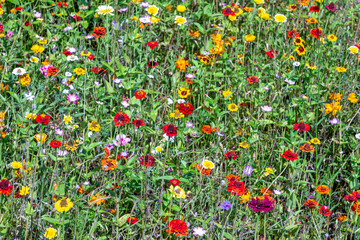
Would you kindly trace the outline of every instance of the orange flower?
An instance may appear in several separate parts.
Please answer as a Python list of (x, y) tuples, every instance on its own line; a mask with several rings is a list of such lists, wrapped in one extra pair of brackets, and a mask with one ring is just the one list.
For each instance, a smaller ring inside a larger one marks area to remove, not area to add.
[(201, 165), (197, 165), (197, 167), (198, 171), (202, 174), (201, 175), (205, 176), (209, 176), (210, 175), (212, 170), (211, 169), (211, 168), (206, 169)]
[(351, 210), (355, 212), (357, 215), (360, 215), (360, 202), (354, 202), (354, 203), (351, 208)]
[(212, 134), (212, 130), (213, 131), (210, 125), (205, 125), (202, 127), (202, 131), (207, 134)]
[(318, 205), (318, 202), (316, 200), (312, 199), (308, 199), (303, 206), (313, 209)]
[(262, 187), (264, 188), (261, 188), (260, 192), (261, 190), (261, 193), (266, 193), (263, 195), (272, 194), (272, 191), (268, 189), (268, 191), (266, 187)]
[(338, 216), (338, 218), (336, 218), (340, 221), (345, 221), (347, 217), (348, 216)]
[(92, 195), (91, 199), (90, 200), (90, 205), (95, 204), (100, 205), (101, 203), (105, 203), (105, 199), (103, 199), (107, 196), (106, 195), (102, 196), (100, 196), (100, 193), (95, 194), (97, 195)]
[(324, 194), (330, 195), (329, 194), (330, 191), (328, 186), (324, 185), (321, 185), (317, 187), (316, 190), (318, 192), (323, 195)]
[(299, 4), (303, 6), (309, 5), (309, 1), (307, 0), (298, 0), (298, 4)]
[(314, 152), (314, 147), (308, 142), (305, 144), (300, 146), (300, 149), (301, 151), (309, 153), (310, 152)]
[(227, 178), (228, 182), (235, 181), (240, 181), (240, 177), (236, 176), (238, 175), (233, 175), (231, 174), (227, 176), (226, 175), (226, 180)]
[(248, 84), (252, 84), (255, 83), (259, 81), (259, 78), (255, 76), (249, 76), (247, 79), (247, 81), (250, 83)]
[(246, 7), (248, 6), (244, 7), (244, 10), (247, 12), (252, 12), (252, 7)]

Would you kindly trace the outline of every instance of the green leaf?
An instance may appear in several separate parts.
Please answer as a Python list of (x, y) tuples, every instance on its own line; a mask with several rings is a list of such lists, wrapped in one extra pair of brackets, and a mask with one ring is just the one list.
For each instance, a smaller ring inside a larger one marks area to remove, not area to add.
[(106, 87), (109, 94), (115, 94), (115, 90), (114, 89), (108, 81), (104, 80), (105, 82)]
[(54, 225), (61, 225), (61, 222), (57, 219), (49, 217), (43, 217), (40, 219)]
[(117, 223), (119, 227), (125, 224), (126, 223), (128, 218), (132, 216), (130, 214), (126, 214), (124, 215), (118, 219)]
[(234, 239), (231, 234), (230, 234), (226, 232), (224, 232), (224, 237), (226, 237), (228, 239)]

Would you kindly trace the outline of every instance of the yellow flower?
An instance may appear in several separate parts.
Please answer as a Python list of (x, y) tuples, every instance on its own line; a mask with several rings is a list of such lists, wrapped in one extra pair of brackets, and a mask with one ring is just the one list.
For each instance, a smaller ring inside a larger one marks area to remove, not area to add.
[(168, 191), (172, 193), (172, 197), (180, 198), (184, 199), (186, 198), (186, 194), (184, 190), (179, 186), (174, 187), (172, 184), (168, 190), (170, 190)]
[(229, 111), (234, 112), (238, 110), (238, 106), (236, 104), (232, 103), (228, 105), (228, 107)]
[(238, 16), (242, 14), (243, 12), (243, 11), (240, 7), (239, 9), (237, 5), (235, 5), (235, 9), (233, 9), (233, 10), (235, 14), (235, 16)]
[(0, 112), (0, 122), (4, 122), (3, 121), (5, 117), (5, 112)]
[(201, 164), (204, 169), (213, 169), (215, 165), (214, 164), (214, 163), (208, 160), (204, 160)]
[(310, 64), (308, 63), (306, 64), (307, 68), (312, 69), (317, 69), (317, 66), (315, 64), (311, 63)]
[(42, 53), (43, 52), (45, 48), (39, 45), (33, 45), (31, 49), (33, 51), (36, 53)]
[(133, 3), (138, 3), (142, 2), (142, 0), (132, 0)]
[(72, 151), (75, 151), (77, 149), (79, 141), (69, 140), (70, 141), (65, 141), (64, 145), (65, 149)]
[(265, 171), (264, 175), (267, 176), (270, 174), (274, 174), (274, 172), (272, 168), (266, 168)]
[(34, 137), (38, 143), (39, 142), (41, 141), (41, 143), (45, 142), (47, 139), (47, 135), (43, 133), (40, 135), (41, 134), (36, 134)]
[(142, 41), (141, 35), (140, 34), (136, 34), (135, 39), (135, 40)]
[(185, 88), (180, 88), (178, 91), (178, 96), (181, 98), (186, 99), (190, 94), (190, 90)]
[(347, 69), (341, 66), (339, 67), (336, 68), (336, 69), (339, 73), (342, 72), (346, 72)]
[(295, 50), (298, 54), (298, 55), (302, 56), (300, 55), (305, 55), (306, 51), (306, 49), (302, 46), (298, 46), (300, 47), (296, 47)]
[(327, 39), (331, 41), (331, 42), (335, 42), (337, 39), (337, 37), (333, 34), (331, 34), (327, 36)]
[(76, 74), (79, 75), (84, 75), (85, 73), (85, 69), (81, 68), (76, 68), (72, 71)]
[(160, 21), (160, 18), (157, 18), (153, 16), (151, 16), (150, 19), (151, 23), (156, 23)]
[(11, 163), (11, 164), (14, 170), (15, 169), (22, 169), (22, 163), (20, 162), (15, 161)]
[(258, 13), (259, 15), (266, 12), (267, 11), (263, 8), (259, 8), (258, 11)]
[(185, 115), (178, 110), (174, 110), (176, 111), (174, 113), (170, 113), (170, 117), (177, 119), (183, 118)]
[[(224, 97), (225, 99), (227, 97), (232, 94), (233, 93), (229, 90), (225, 90), (227, 91), (223, 91), (222, 94)], [(231, 96), (228, 98), (230, 99), (231, 97)]]
[(184, 58), (180, 58), (174, 63), (176, 64), (176, 68), (180, 70), (181, 71), (186, 71), (186, 70), (189, 65), (189, 64), (188, 60), (182, 59)]
[(150, 5), (146, 10), (149, 14), (156, 16), (158, 12), (158, 8), (154, 5)]
[(62, 199), (57, 201), (55, 204), (55, 209), (59, 212), (66, 212), (70, 210), (73, 206), (73, 204), (69, 198), (63, 197)]
[(34, 56), (33, 55), (30, 59), (31, 62), (36, 63), (39, 61), (39, 58), (38, 58)]
[(337, 93), (336, 94), (330, 93), (329, 95), (329, 99), (332, 99), (336, 101), (341, 101), (342, 99), (343, 94)]
[(92, 121), (89, 127), (89, 130), (96, 132), (97, 132), (99, 131), (101, 127), (95, 119), (94, 121)]
[(52, 239), (56, 237), (57, 230), (53, 228), (47, 228), (46, 232), (45, 232), (44, 236), (49, 239)]
[(186, 7), (183, 5), (178, 5), (177, 7), (177, 11), (182, 13), (183, 12), (187, 11), (186, 10)]
[(324, 2), (322, 1), (324, 0), (315, 0), (315, 2), (320, 3)]
[(276, 14), (274, 18), (276, 22), (281, 22), (279, 23), (283, 22), (286, 22), (287, 20), (286, 16), (285, 16), (281, 14)]
[(35, 119), (37, 117), (36, 114), (28, 113), (27, 111), (25, 118), (26, 120), (31, 119)]
[(134, 21), (135, 22), (139, 21), (138, 20), (138, 17), (134, 16), (133, 15), (130, 19)]
[(313, 138), (313, 140), (312, 138), (310, 142), (315, 145), (317, 145), (321, 144), (321, 141), (317, 138)]
[(245, 142), (240, 142), (239, 145), (240, 147), (245, 148), (243, 149), (249, 148), (249, 143), (248, 145), (247, 141), (243, 141)]
[(245, 203), (251, 199), (251, 195), (249, 190), (248, 190), (244, 193), (246, 194), (241, 195), (241, 203)]
[(72, 117), (70, 116), (64, 115), (63, 120), (65, 124), (69, 124), (72, 120)]
[(37, 41), (41, 44), (47, 44), (47, 40), (45, 38), (41, 38)]
[(100, 197), (100, 193), (95, 194), (97, 195), (92, 195), (91, 200), (90, 198), (90, 203), (93, 204), (101, 205), (99, 204), (104, 203), (105, 203), (105, 199), (104, 199), (106, 196), (107, 195), (101, 196)]
[(230, 21), (235, 21), (236, 20), (236, 16), (234, 15), (229, 15), (228, 18)]
[(253, 1), (257, 4), (263, 4), (264, 2), (264, 0), (255, 0)]
[(87, 57), (91, 55), (91, 51), (90, 53), (89, 51), (85, 49), (86, 50), (81, 51), (80, 55), (82, 56), (86, 56)]
[(325, 114), (333, 113), (332, 114), (334, 117), (337, 113), (337, 111), (342, 109), (342, 105), (341, 107), (339, 102), (333, 102), (330, 104), (325, 104), (325, 110), (326, 110)]
[(294, 61), (295, 59), (296, 58), (292, 55), (290, 55), (289, 58), (290, 60)]
[(256, 38), (257, 37), (251, 34), (249, 34), (245, 36), (245, 41), (250, 42), (254, 41)]
[(4, 11), (1, 7), (0, 9), (0, 14), (1, 16), (4, 12)]
[(175, 23), (180, 26), (187, 22), (186, 18), (180, 16), (176, 16), (175, 19)]
[(29, 74), (23, 74), (25, 75), (21, 75), (19, 80), (20, 84), (24, 86), (28, 86), (31, 82), (31, 78), (30, 78)]
[(359, 50), (356, 46), (353, 46), (349, 47), (350, 52), (353, 54), (355, 54), (359, 52)]
[(350, 93), (348, 99), (351, 103), (356, 103), (359, 99), (356, 98), (356, 94), (354, 93)]
[(261, 13), (260, 12), (259, 17), (265, 20), (268, 20), (270, 16), (268, 13), (264, 12), (265, 13)]
[(20, 189), (19, 193), (20, 195), (25, 196), (29, 194), (29, 187), (25, 186), (24, 186)]

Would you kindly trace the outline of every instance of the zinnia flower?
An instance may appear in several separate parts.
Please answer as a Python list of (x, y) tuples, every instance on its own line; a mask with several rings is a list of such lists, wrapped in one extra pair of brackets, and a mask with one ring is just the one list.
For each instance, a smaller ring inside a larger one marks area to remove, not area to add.
[(276, 203), (274, 199), (267, 195), (263, 196), (257, 197), (256, 198), (252, 198), (250, 202), (248, 204), (252, 209), (253, 211), (257, 212), (261, 211), (264, 212), (268, 212), (272, 210), (275, 206)]
[(316, 190), (318, 192), (323, 195), (325, 194), (329, 195), (330, 191), (329, 187), (325, 185), (321, 185), (317, 187)]
[(171, 124), (169, 124), (171, 125), (167, 124), (163, 126), (163, 132), (166, 133), (166, 136), (171, 137), (173, 137), (177, 135), (177, 127), (175, 125)]
[(71, 103), (77, 103), (77, 102), (80, 98), (75, 94), (71, 94), (67, 95), (67, 100)]
[(0, 194), (3, 194), (8, 195), (12, 192), (13, 186), (11, 186), (9, 181), (6, 179), (2, 179), (0, 182)]
[(127, 114), (122, 112), (118, 112), (114, 117), (114, 120), (113, 121), (115, 125), (119, 125), (123, 126), (124, 124), (128, 124), (130, 121), (130, 119)]
[(308, 124), (304, 124), (304, 122), (302, 121), (299, 123), (295, 123), (294, 126), (294, 130), (298, 130), (298, 132), (307, 131), (311, 130), (310, 129), (310, 126)]
[(176, 237), (181, 236), (187, 236), (188, 227), (186, 223), (186, 222), (183, 221), (179, 219), (174, 219), (176, 220), (172, 220), (167, 226), (168, 227), (166, 231), (167, 232), (170, 234), (174, 233)]
[(153, 166), (155, 163), (155, 158), (147, 154), (146, 155), (142, 155), (140, 158), (140, 165), (145, 165), (143, 166), (149, 167)]
[(318, 202), (316, 200), (312, 199), (308, 199), (304, 204), (304, 205), (302, 206), (307, 207), (311, 209), (314, 209), (318, 204)]
[(319, 213), (325, 216), (329, 216), (331, 213), (330, 209), (326, 206), (323, 206), (318, 209)]
[(293, 151), (292, 150), (288, 150), (284, 152), (281, 156), (282, 157), (288, 160), (289, 160), (293, 161), (298, 159), (298, 155)]

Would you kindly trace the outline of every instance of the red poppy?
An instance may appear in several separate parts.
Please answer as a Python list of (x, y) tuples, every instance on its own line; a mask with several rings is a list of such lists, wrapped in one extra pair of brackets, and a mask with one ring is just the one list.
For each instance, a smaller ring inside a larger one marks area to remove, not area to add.
[(155, 47), (159, 46), (157, 42), (152, 41), (145, 43), (151, 48), (149, 49), (154, 49)]
[(266, 53), (269, 58), (273, 58), (279, 54), (277, 53), (273, 50), (270, 51), (266, 52)]
[(244, 183), (239, 181), (230, 181), (228, 184), (227, 190), (233, 195), (240, 196), (244, 194), (246, 189)]
[(176, 237), (181, 236), (187, 236), (188, 227), (186, 223), (186, 222), (183, 221), (179, 219), (174, 219), (176, 220), (172, 220), (167, 226), (168, 227), (166, 231), (167, 232), (171, 234), (174, 233)]
[(115, 125), (119, 125), (123, 126), (124, 124), (128, 124), (130, 121), (130, 119), (127, 114), (122, 112), (118, 112), (114, 117), (114, 120), (113, 121)]
[(172, 179), (168, 182), (174, 186), (174, 187), (179, 185), (180, 183), (181, 182), (177, 179)]
[(345, 195), (344, 199), (349, 202), (351, 203), (352, 202), (358, 201), (357, 200), (356, 196), (352, 195), (348, 195), (350, 194), (346, 195)]
[(284, 152), (281, 156), (282, 157), (288, 160), (289, 160), (293, 161), (298, 159), (298, 155), (293, 151), (292, 150), (288, 150)]
[(231, 15), (234, 16), (235, 14), (234, 10), (233, 12), (232, 9), (229, 7), (225, 8), (227, 9), (222, 10), (222, 13), (227, 16)]
[(231, 157), (234, 161), (236, 159), (238, 155), (235, 155), (237, 154), (233, 151), (228, 151), (228, 152), (224, 154), (224, 158), (227, 159), (231, 159)]
[(318, 209), (319, 213), (325, 216), (329, 216), (331, 213), (330, 209), (326, 206), (323, 206)]
[(51, 141), (50, 144), (51, 147), (54, 148), (60, 148), (62, 144), (60, 141)]
[(51, 120), (49, 115), (43, 114), (39, 114), (35, 119), (35, 121), (39, 123), (44, 123), (42, 124), (47, 125), (50, 121)]
[(155, 163), (155, 159), (154, 157), (147, 154), (146, 155), (142, 155), (140, 158), (140, 165), (145, 165), (143, 166), (149, 167), (153, 166)]
[(63, 54), (67, 56), (71, 55), (71, 52), (69, 50), (65, 50), (64, 49)]
[(158, 66), (158, 65), (156, 61), (149, 61), (147, 64), (147, 66), (152, 68)]
[(318, 6), (313, 6), (311, 7), (310, 8), (310, 12), (319, 12), (320, 11), (320, 7)]
[(0, 182), (0, 194), (3, 194), (8, 195), (12, 192), (13, 186), (12, 187), (7, 179), (2, 179)]
[(48, 75), (51, 76), (57, 76), (58, 71), (57, 67), (49, 67), (47, 70)]
[(136, 127), (140, 127), (145, 125), (144, 124), (143, 120), (137, 119), (139, 120), (134, 120), (133, 123)]
[(310, 126), (308, 124), (304, 124), (304, 122), (299, 122), (301, 123), (295, 123), (294, 126), (294, 130), (298, 130), (298, 132), (307, 131), (311, 130), (310, 129)]
[(142, 90), (139, 91), (136, 91), (134, 96), (135, 96), (136, 99), (140, 99), (145, 98), (146, 94), (147, 93)]
[(336, 11), (337, 10), (334, 3), (332, 2), (328, 5), (326, 5), (326, 8), (330, 11)]
[(185, 115), (190, 115), (193, 111), (193, 107), (191, 103), (180, 103), (179, 106), (179, 111)]
[(318, 39), (320, 39), (318, 38), (325, 35), (323, 33), (322, 35), (322, 30), (319, 28), (314, 28), (316, 29), (312, 29), (310, 33), (311, 33), (312, 36)]
[(171, 124), (167, 124), (163, 126), (163, 132), (167, 134), (166, 135), (169, 137), (172, 137), (177, 135), (177, 127), (175, 125)]
[(318, 205), (317, 201), (313, 199), (308, 199), (303, 206), (313, 209)]
[(138, 222), (138, 219), (135, 217), (129, 217), (127, 220), (128, 222), (134, 224)]
[(106, 35), (106, 29), (103, 27), (95, 27), (93, 31), (92, 35), (98, 37), (96, 38), (105, 37)]

